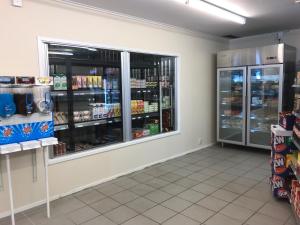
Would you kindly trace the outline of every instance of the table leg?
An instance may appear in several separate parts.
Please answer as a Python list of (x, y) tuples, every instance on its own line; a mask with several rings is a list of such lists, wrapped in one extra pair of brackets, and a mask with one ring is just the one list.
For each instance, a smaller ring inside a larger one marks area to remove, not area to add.
[(8, 179), (9, 193), (10, 201), (11, 215), (11, 219), (12, 225), (15, 225), (14, 209), (13, 196), (12, 184), (11, 177), (10, 159), (10, 158), (9, 154), (6, 154), (6, 161), (7, 173)]
[(46, 196), (47, 212), (47, 217), (50, 218), (50, 203), (49, 188), (48, 171), (48, 155), (49, 153), (48, 146), (44, 147), (43, 146), (44, 160), (44, 166), (45, 178), (46, 192)]

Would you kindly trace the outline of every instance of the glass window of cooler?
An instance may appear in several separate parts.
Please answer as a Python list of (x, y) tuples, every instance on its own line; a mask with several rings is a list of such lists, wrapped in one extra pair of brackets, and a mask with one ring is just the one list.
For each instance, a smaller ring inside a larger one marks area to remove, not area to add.
[(230, 71), (221, 71), (219, 76), (220, 82), (219, 86), (220, 90), (220, 104), (219, 102), (220, 116), (219, 123), (220, 131), (219, 129), (221, 139), (226, 140), (239, 142), (243, 141), (243, 98), (243, 89), (246, 87), (243, 87), (243, 79), (244, 77), (243, 70), (232, 70)]
[(270, 134), (270, 128), (271, 124), (278, 124), (278, 109), (279, 89), (280, 67), (275, 66), (273, 67), (251, 69), (251, 101), (250, 124), (250, 129), (251, 133), (249, 142), (262, 145), (268, 145), (268, 142)]
[(123, 140), (122, 114), (121, 67), (120, 51), (116, 51), (92, 48), (63, 46), (48, 44), (48, 50), (50, 74), (54, 80), (54, 84), (51, 93), (54, 104), (54, 109), (55, 137), (59, 139), (59, 144), (53, 147), (53, 151), (49, 154), (51, 158), (75, 152), (88, 150), (96, 147), (103, 146), (124, 141)]
[(170, 57), (137, 53), (130, 53), (130, 63), (131, 67), (130, 71), (131, 83), (131, 103), (132, 125), (132, 138), (135, 139), (158, 134), (165, 132), (173, 131), (176, 129), (175, 124), (175, 57)]

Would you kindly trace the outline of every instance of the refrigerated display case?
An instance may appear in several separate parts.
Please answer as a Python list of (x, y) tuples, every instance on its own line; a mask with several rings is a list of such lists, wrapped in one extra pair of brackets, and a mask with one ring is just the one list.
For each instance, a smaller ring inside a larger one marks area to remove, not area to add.
[(217, 76), (218, 80), (217, 127), (217, 141), (223, 143), (229, 143), (267, 149), (270, 149), (271, 124), (278, 124), (278, 120), (279, 112), (292, 110), (293, 106), (292, 98), (293, 94), (292, 86), (295, 75), (295, 65), (296, 53), (295, 48), (282, 44), (253, 48), (223, 51), (218, 53), (218, 65)]
[(51, 151), (50, 158), (93, 149), (97, 152), (103, 150), (121, 147), (123, 142), (129, 142), (135, 139), (153, 140), (156, 134), (158, 138), (164, 136), (163, 133), (177, 131), (177, 97), (177, 56), (131, 52), (127, 50), (113, 50), (89, 44), (41, 38), (39, 45), (41, 73), (47, 74), (53, 78), (54, 84), (50, 94), (54, 104), (55, 137), (59, 139), (59, 144)]
[(122, 107), (121, 68), (120, 52), (111, 50), (53, 45), (48, 46), (50, 76), (53, 76), (54, 84), (51, 94), (54, 104), (55, 135), (59, 140), (59, 145), (54, 147), (53, 152), (53, 156), (61, 155), (93, 148), (123, 141), (122, 116)]

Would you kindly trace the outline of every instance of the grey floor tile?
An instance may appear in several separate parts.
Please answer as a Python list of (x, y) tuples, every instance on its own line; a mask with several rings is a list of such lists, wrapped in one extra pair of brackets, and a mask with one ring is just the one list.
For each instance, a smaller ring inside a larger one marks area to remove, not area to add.
[(140, 216), (137, 216), (122, 224), (123, 225), (159, 225), (159, 224), (153, 221), (142, 215), (138, 215)]
[(140, 173), (133, 176), (132, 175), (132, 179), (133, 179), (139, 182), (145, 182), (154, 178), (154, 177), (148, 174), (142, 172)]
[(294, 215), (292, 215), (285, 224), (286, 225), (297, 225), (297, 223), (295, 219)]
[(91, 220), (89, 220), (89, 221), (82, 224), (83, 225), (116, 225), (116, 223), (114, 223), (105, 217), (103, 216), (99, 216), (95, 218)]
[(146, 195), (146, 194), (155, 190), (156, 189), (148, 185), (143, 184), (139, 184), (135, 186), (131, 188), (130, 187), (130, 191), (131, 191), (136, 194), (141, 196)]
[(138, 195), (128, 190), (124, 190), (126, 191), (123, 191), (111, 196), (111, 198), (118, 202), (122, 204), (124, 204), (133, 200), (139, 197)]
[(122, 187), (126, 189), (130, 188), (140, 183), (138, 183), (138, 182), (133, 179), (127, 177), (124, 177), (117, 179), (114, 183), (117, 185)]
[[(59, 216), (57, 217), (51, 217), (47, 222), (45, 225), (73, 225), (76, 224), (69, 219), (64, 216)], [(25, 225), (27, 224), (23, 224), (21, 225)]]
[(173, 183), (170, 183), (170, 184), (160, 189), (163, 191), (173, 195), (176, 195), (186, 190), (187, 188), (180, 185), (177, 185)]
[(183, 215), (179, 214), (177, 214), (177, 215), (168, 220), (161, 225), (199, 225), (199, 223)]
[(204, 168), (205, 168), (205, 167), (194, 165), (189, 165), (185, 167), (184, 168), (184, 169), (189, 170), (193, 172), (197, 172)]
[(103, 215), (112, 221), (117, 224), (120, 224), (125, 222), (138, 215), (135, 211), (126, 206), (121, 206), (109, 212)]
[(174, 197), (160, 204), (162, 205), (177, 212), (180, 212), (192, 205), (193, 203), (190, 202), (183, 199), (176, 197)]
[(146, 198), (157, 203), (160, 203), (167, 200), (168, 199), (172, 197), (172, 195), (162, 191), (158, 190), (157, 190), (153, 192), (151, 192), (148, 194), (144, 196)]
[(51, 202), (51, 214), (54, 216), (59, 215), (66, 214), (75, 210), (83, 207), (87, 205), (73, 196), (68, 196)]
[(214, 177), (225, 180), (226, 181), (230, 181), (230, 182), (238, 178), (238, 176), (227, 173), (221, 173), (217, 175)]
[(259, 181), (248, 178), (242, 177), (240, 177), (236, 179), (232, 182), (236, 183), (241, 184), (245, 186), (252, 187), (259, 183)]
[(234, 193), (241, 194), (242, 194), (249, 190), (249, 188), (250, 187), (246, 186), (240, 184), (234, 183), (230, 183), (221, 188), (232, 192)]
[(106, 198), (104, 199), (103, 199), (90, 205), (91, 207), (102, 214), (112, 210), (120, 206), (120, 203), (110, 198)]
[(215, 215), (208, 219), (204, 224), (205, 225), (242, 225), (242, 222), (235, 220), (222, 214), (219, 213)]
[(115, 184), (111, 184), (105, 185), (105, 184), (100, 186), (97, 188), (97, 192), (98, 191), (108, 196), (116, 194), (124, 190), (125, 189)]
[(179, 194), (178, 197), (179, 197), (186, 200), (191, 202), (194, 203), (198, 202), (199, 201), (205, 197), (206, 197), (206, 195), (199, 192), (195, 191), (191, 189), (187, 190)]
[(188, 178), (184, 178), (179, 180), (173, 183), (175, 183), (175, 184), (183, 186), (187, 188), (190, 188), (200, 183), (198, 182), (200, 181), (198, 181), (191, 179)]
[[(287, 221), (288, 219), (291, 215), (291, 209), (284, 206), (283, 204), (281, 205), (278, 204), (276, 205), (270, 203), (266, 203), (261, 209), (260, 207), (259, 213), (266, 215), (270, 217), (272, 217), (278, 220)], [(277, 213), (274, 213), (275, 212)]]
[(181, 176), (184, 177), (188, 176), (194, 172), (183, 168), (180, 168), (180, 169), (173, 171), (173, 173)]
[(68, 214), (67, 215), (68, 218), (76, 224), (80, 224), (92, 219), (100, 215), (98, 212), (91, 208), (87, 206), (80, 209), (74, 211)]
[(29, 220), (34, 224), (43, 225), (50, 221), (49, 220), (47, 217), (47, 215), (46, 211), (42, 211), (34, 213), (33, 213), (29, 215), (28, 216)]
[(262, 214), (257, 213), (250, 217), (250, 219), (244, 224), (247, 225), (283, 225), (284, 223), (283, 221), (279, 220), (276, 219)]
[(254, 211), (251, 210), (237, 205), (231, 204), (228, 205), (219, 212), (227, 216), (240, 221), (243, 222), (244, 222), (254, 214)]
[(235, 193), (222, 189), (220, 189), (218, 190), (211, 195), (213, 196), (220, 199), (228, 202), (232, 202), (234, 200), (238, 197), (239, 197), (239, 195)]
[[(21, 218), (15, 218), (15, 224), (18, 225), (33, 225), (33, 224), (28, 218), (24, 218), (25, 217)], [(11, 220), (10, 218), (8, 219), (1, 219), (0, 221), (0, 225), (11, 225)], [(74, 225), (72, 224), (67, 224), (70, 225)]]
[(188, 217), (201, 223), (202, 223), (215, 214), (215, 212), (211, 210), (205, 208), (197, 205), (192, 205), (192, 206), (188, 208), (181, 213), (182, 214)]
[(92, 190), (87, 193), (79, 194), (76, 195), (76, 199), (77, 198), (87, 204), (92, 204), (90, 203), (96, 202), (106, 197), (106, 196), (95, 190)]
[(159, 223), (162, 223), (170, 218), (176, 214), (177, 213), (165, 207), (158, 205), (153, 208), (149, 209), (148, 211), (144, 212), (144, 215), (153, 220)]
[(169, 184), (170, 182), (157, 178), (153, 178), (155, 179), (150, 180), (144, 183), (151, 186), (154, 188), (160, 188), (165, 186)]
[(204, 183), (206, 183), (207, 184), (215, 187), (220, 188), (224, 186), (228, 183), (230, 182), (227, 181), (219, 178), (213, 177), (212, 177), (208, 179), (203, 182)]
[(168, 173), (166, 174), (159, 177), (159, 178), (166, 181), (171, 182), (175, 182), (177, 180), (182, 179), (182, 176), (172, 173)]
[(240, 196), (240, 197), (233, 201), (233, 204), (237, 205), (250, 209), (254, 211), (256, 211), (264, 205), (265, 203), (261, 201), (251, 198), (249, 198), (245, 196)]
[(197, 204), (208, 209), (212, 210), (217, 212), (223, 208), (228, 204), (229, 204), (229, 203), (223, 200), (216, 198), (215, 198), (211, 196), (207, 196), (207, 197), (199, 201)]
[(187, 178), (188, 178), (201, 182), (206, 180), (210, 178), (211, 176), (206, 174), (200, 173), (202, 172), (196, 172), (198, 173), (194, 173), (188, 176)]
[(150, 168), (148, 169), (147, 169), (143, 172), (154, 177), (158, 177), (163, 175), (169, 172), (166, 171), (158, 168)]
[(142, 213), (151, 208), (155, 206), (156, 205), (158, 204), (145, 198), (141, 198), (143, 197), (139, 198), (138, 198), (126, 204), (129, 207), (139, 213)]
[(191, 188), (194, 190), (208, 195), (214, 192), (219, 189), (219, 188), (203, 183), (201, 183)]
[(244, 195), (244, 196), (258, 200), (263, 201), (265, 202), (270, 200), (272, 197), (272, 195), (269, 189), (264, 191), (252, 189), (251, 189), (242, 195)]
[(200, 171), (203, 175), (204, 174), (211, 176), (214, 176), (220, 173), (220, 171), (212, 169), (213, 168), (206, 168)]

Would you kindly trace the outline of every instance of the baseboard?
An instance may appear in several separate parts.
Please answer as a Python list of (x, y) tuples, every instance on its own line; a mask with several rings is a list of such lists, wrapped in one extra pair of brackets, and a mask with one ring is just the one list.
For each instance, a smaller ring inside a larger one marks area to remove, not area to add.
[[(158, 160), (151, 163), (140, 166), (122, 173), (117, 174), (113, 176), (96, 181), (86, 185), (75, 188), (67, 192), (57, 195), (51, 197), (51, 201), (70, 195), (88, 188), (90, 188), (98, 185), (115, 179), (122, 176), (127, 175), (131, 173), (136, 172), (145, 168), (173, 159), (183, 156), (187, 154), (195, 152), (212, 146), (216, 144), (215, 143), (211, 143), (211, 144), (204, 145), (197, 148), (191, 149), (182, 153)], [(45, 198), (44, 200), (36, 201), (36, 202), (25, 205), (16, 209), (15, 208), (15, 213), (19, 213), (44, 204), (46, 203), (46, 202)], [(5, 217), (10, 216), (10, 211), (8, 211), (0, 213), (0, 219)]]

